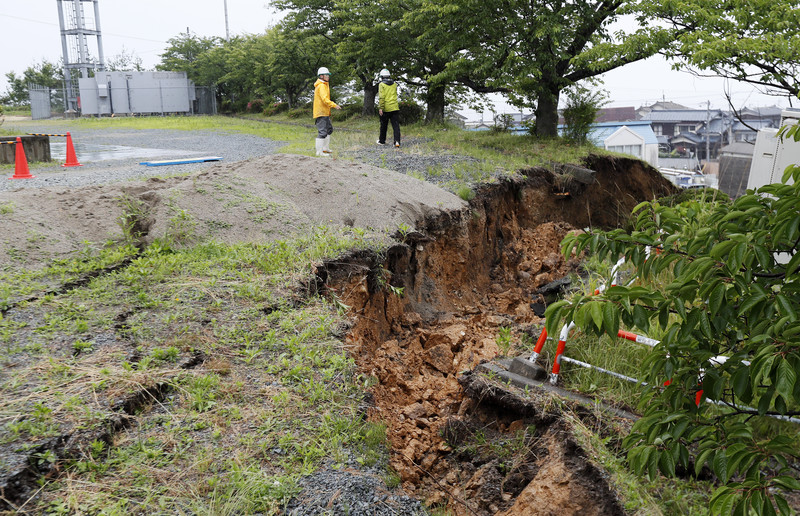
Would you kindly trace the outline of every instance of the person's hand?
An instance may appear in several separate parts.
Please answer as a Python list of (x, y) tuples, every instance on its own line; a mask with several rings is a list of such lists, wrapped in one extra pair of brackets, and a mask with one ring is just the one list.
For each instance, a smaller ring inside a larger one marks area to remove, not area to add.
[(379, 115), (382, 116), (383, 114), (383, 110), (379, 109)]
[(342, 109), (341, 106), (337, 105), (336, 107), (335, 105), (335, 109), (340, 110)]

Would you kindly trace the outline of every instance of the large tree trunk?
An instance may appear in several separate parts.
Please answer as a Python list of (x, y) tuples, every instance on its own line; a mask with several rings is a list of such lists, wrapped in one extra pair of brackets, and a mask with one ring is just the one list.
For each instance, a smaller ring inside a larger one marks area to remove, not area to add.
[(557, 131), (559, 117), (558, 112), (558, 106), (560, 91), (556, 86), (543, 89), (539, 95), (535, 112), (536, 122), (536, 135), (541, 138), (554, 138), (558, 136), (558, 129)]
[(362, 116), (374, 116), (376, 111), (375, 106), (375, 100), (378, 90), (378, 84), (374, 84), (370, 78), (362, 79), (364, 95), (364, 103), (362, 111)]
[(425, 119), (426, 123), (432, 123), (430, 122), (440, 123), (444, 122), (445, 100), (445, 85), (437, 85), (433, 86), (429, 85), (426, 96), (427, 109)]

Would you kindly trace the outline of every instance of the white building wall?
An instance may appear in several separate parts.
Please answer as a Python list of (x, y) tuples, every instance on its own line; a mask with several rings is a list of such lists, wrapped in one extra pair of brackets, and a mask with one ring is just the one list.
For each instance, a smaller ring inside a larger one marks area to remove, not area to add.
[(645, 144), (645, 140), (642, 136), (625, 126), (623, 126), (607, 138), (604, 142), (604, 149), (629, 154), (645, 161), (654, 167), (658, 168), (658, 147), (657, 143), (651, 144)]

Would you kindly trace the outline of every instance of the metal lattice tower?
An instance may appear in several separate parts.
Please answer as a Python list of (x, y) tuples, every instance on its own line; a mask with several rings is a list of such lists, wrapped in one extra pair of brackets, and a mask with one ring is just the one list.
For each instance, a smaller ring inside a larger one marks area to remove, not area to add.
[[(98, 0), (57, 0), (62, 46), (67, 103), (67, 110), (76, 111), (78, 107), (77, 84), (76, 80), (78, 75), (82, 78), (88, 78), (91, 71), (101, 71), (105, 69), (99, 13)], [(87, 13), (84, 7), (85, 2), (93, 2), (93, 10)], [(96, 49), (96, 57), (92, 57), (92, 50), (89, 45), (95, 37), (93, 48)]]

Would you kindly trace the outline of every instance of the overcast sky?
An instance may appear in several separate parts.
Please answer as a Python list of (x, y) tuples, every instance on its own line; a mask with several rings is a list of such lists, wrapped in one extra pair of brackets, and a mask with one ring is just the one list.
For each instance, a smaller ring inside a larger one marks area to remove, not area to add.
[[(140, 57), (146, 70), (151, 69), (159, 62), (168, 40), (188, 31), (200, 37), (226, 36), (225, 0), (100, 0), (99, 5), (101, 30), (105, 57), (107, 61), (124, 52)], [(691, 108), (706, 108), (710, 100), (711, 108), (727, 108), (724, 93), (727, 84), (722, 79), (701, 79), (684, 72), (671, 71), (668, 63), (658, 56), (607, 73), (604, 78), (605, 88), (610, 94), (610, 107), (647, 105), (662, 99), (670, 100)], [(5, 74), (12, 71), (19, 75), (28, 67), (45, 59), (55, 63), (61, 58), (61, 41), (56, 0), (0, 0), (0, 46), (3, 50), (0, 60), (0, 93), (8, 90)], [(230, 35), (257, 34), (279, 21), (279, 15), (269, 7), (268, 0), (227, 0), (228, 24)], [(763, 95), (750, 85), (730, 81), (727, 86), (737, 107), (788, 106), (787, 100)], [(84, 8), (93, 14), (93, 2), (84, 2)], [(468, 118), (476, 118), (474, 112), (467, 112)]]

